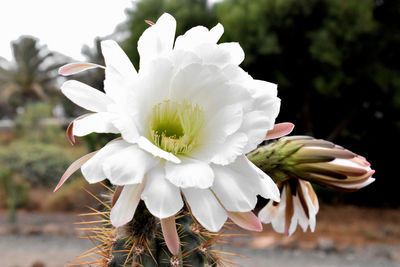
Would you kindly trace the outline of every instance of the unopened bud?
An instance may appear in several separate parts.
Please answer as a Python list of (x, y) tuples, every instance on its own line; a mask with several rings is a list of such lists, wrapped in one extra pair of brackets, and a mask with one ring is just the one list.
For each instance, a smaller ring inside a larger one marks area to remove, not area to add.
[(307, 136), (293, 136), (282, 138), (277, 141), (262, 147), (248, 154), (248, 158), (258, 167), (273, 178), (279, 185), (292, 179), (300, 179), (305, 180), (325, 186), (341, 190), (350, 191), (355, 191), (371, 183), (375, 180), (372, 176), (374, 172), (371, 168), (366, 159), (342, 147), (325, 140), (317, 139)]

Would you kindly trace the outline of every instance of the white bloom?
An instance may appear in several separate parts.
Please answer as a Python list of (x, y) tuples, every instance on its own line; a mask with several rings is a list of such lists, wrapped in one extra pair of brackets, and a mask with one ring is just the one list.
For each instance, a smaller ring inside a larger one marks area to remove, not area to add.
[(298, 180), (296, 181), (292, 181), (292, 185), (288, 182), (283, 184), (283, 188), (281, 194), (281, 199), (280, 203), (271, 201), (262, 209), (260, 211), (258, 215), (260, 220), (264, 223), (271, 223), (274, 230), (279, 233), (284, 233), (287, 235), (292, 235), (296, 229), (298, 223), (305, 233), (309, 226), (311, 231), (314, 232), (316, 223), (316, 215), (319, 209), (318, 199), (310, 183), (302, 180)]
[[(182, 194), (193, 215), (208, 230), (217, 231), (222, 227), (228, 216), (239, 222), (255, 219), (239, 217), (237, 212), (246, 214), (254, 208), (257, 201), (257, 195), (279, 201), (279, 191), (273, 181), (250, 162), (244, 156), (263, 141), (268, 130), (272, 129), (280, 107), (276, 85), (252, 78), (238, 66), (244, 58), (244, 53), (238, 43), (217, 43), (223, 32), (223, 27), (219, 24), (210, 30), (201, 26), (192, 28), (174, 42), (176, 22), (170, 14), (164, 14), (143, 33), (138, 43), (140, 58), (140, 72), (136, 71), (129, 59), (114, 41), (103, 41), (101, 45), (106, 65), (104, 86), (105, 94), (78, 81), (66, 81), (61, 90), (71, 101), (94, 113), (75, 120), (69, 131), (71, 142), (73, 135), (82, 136), (92, 132), (103, 133), (120, 133), (123, 138), (109, 143), (83, 164), (81, 169), (84, 176), (91, 184), (107, 178), (115, 185), (125, 186), (111, 213), (111, 221), (116, 226), (123, 225), (132, 219), (139, 200), (143, 199), (149, 211), (158, 218), (164, 219), (175, 215), (183, 206)], [(60, 69), (61, 74), (68, 75), (99, 66), (85, 63), (73, 63)]]

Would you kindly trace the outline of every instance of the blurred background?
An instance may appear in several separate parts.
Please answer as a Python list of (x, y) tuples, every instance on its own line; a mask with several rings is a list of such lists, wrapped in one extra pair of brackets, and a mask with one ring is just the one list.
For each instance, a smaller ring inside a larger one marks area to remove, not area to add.
[[(75, 215), (99, 204), (82, 187), (97, 195), (105, 190), (101, 185), (89, 186), (78, 173), (57, 193), (51, 193), (66, 168), (78, 157), (102, 146), (110, 139), (107, 135), (91, 135), (79, 139), (74, 148), (69, 145), (64, 133), (69, 121), (85, 112), (61, 95), (59, 88), (65, 79), (56, 74), (62, 64), (78, 61), (104, 64), (100, 48), (100, 41), (106, 39), (117, 40), (138, 68), (137, 40), (148, 26), (143, 20), (155, 21), (164, 11), (172, 14), (177, 20), (177, 36), (198, 24), (211, 28), (219, 22), (224, 26), (225, 32), (220, 42), (238, 41), (247, 55), (241, 66), (255, 78), (277, 83), (282, 105), (278, 122), (290, 121), (296, 125), (293, 135), (309, 135), (331, 141), (367, 158), (376, 171), (374, 184), (355, 193), (344, 193), (316, 187), (321, 206), (315, 233), (303, 233), (300, 229), (290, 238), (274, 234), (267, 224), (263, 233), (231, 241), (232, 250), (252, 258), (238, 260), (241, 264), (299, 266), (315, 262), (316, 266), (395, 266), (400, 263), (400, 228), (398, 156), (400, 125), (400, 0), (227, 0), (215, 1), (197, 0), (45, 1), (11, 0), (1, 2), (0, 55), (0, 258), (6, 258), (6, 266), (64, 266), (67, 260), (88, 249), (91, 245), (73, 237), (79, 235), (74, 229), (73, 223), (80, 219)], [(104, 75), (103, 70), (92, 70), (73, 77), (102, 91)], [(266, 202), (260, 198), (260, 206)]]

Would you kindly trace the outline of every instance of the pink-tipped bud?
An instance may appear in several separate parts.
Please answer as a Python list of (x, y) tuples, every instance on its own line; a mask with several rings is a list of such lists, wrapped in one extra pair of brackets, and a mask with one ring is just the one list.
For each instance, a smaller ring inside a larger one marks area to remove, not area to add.
[(365, 158), (331, 142), (306, 136), (291, 136), (289, 137), (284, 137), (277, 141), (260, 148), (253, 152), (248, 154), (248, 158), (261, 169), (268, 174), (279, 184), (292, 179), (300, 179), (305, 180), (336, 189), (347, 191), (356, 191), (366, 186), (374, 181), (371, 175), (375, 172), (370, 168), (369, 162)]

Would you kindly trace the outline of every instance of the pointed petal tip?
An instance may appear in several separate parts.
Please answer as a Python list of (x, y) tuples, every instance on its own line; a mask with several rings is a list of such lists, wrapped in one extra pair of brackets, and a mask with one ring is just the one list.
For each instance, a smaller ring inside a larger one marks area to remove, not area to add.
[(61, 186), (61, 185), (58, 184), (53, 191), (53, 193), (57, 192)]
[(227, 211), (228, 217), (236, 224), (240, 227), (246, 230), (260, 232), (264, 229), (259, 218), (252, 212), (251, 211), (247, 212), (233, 212)]

